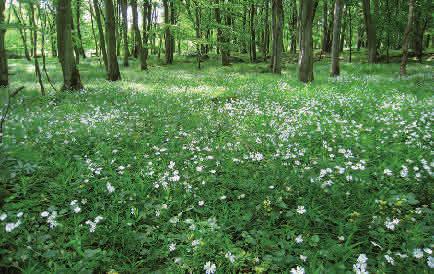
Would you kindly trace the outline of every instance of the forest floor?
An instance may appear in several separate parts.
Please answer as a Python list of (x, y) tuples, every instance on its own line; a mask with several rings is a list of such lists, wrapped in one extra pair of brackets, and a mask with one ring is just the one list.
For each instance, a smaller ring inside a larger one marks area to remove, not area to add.
[[(129, 68), (121, 67), (122, 81), (111, 83), (104, 80), (104, 70), (95, 59), (87, 59), (79, 66), (85, 91), (81, 93), (52, 93), (44, 97), (38, 95), (32, 64), (10, 59), (13, 86), (25, 85), (26, 90), (15, 103), (7, 122), (0, 160), (1, 176), (9, 176), (2, 192), (6, 193), (0, 213), (0, 269), (36, 273), (48, 271), (54, 273), (68, 272), (193, 273), (216, 269), (218, 273), (258, 272), (329, 273), (341, 273), (364, 269), (373, 273), (429, 273), (434, 266), (432, 229), (433, 225), (433, 99), (432, 62), (409, 64), (409, 77), (399, 79), (399, 64), (342, 64), (342, 76), (336, 79), (328, 78), (329, 66), (325, 60), (315, 63), (315, 82), (307, 86), (297, 82), (296, 64), (285, 66), (282, 77), (266, 73), (266, 64), (237, 64), (223, 68), (215, 61), (204, 62), (204, 70), (197, 70), (194, 63), (176, 60), (177, 64), (169, 66), (151, 64), (149, 72), (139, 72), (137, 63), (132, 62)], [(48, 66), (50, 75), (56, 83), (61, 83), (61, 72), (56, 59), (49, 59)]]

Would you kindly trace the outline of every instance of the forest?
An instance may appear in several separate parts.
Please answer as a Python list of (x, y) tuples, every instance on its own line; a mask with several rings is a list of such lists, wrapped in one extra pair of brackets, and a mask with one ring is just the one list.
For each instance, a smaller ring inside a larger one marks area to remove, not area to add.
[(432, 273), (434, 266), (433, 209), (434, 35), (432, 0), (0, 0), (0, 273), (304, 273)]

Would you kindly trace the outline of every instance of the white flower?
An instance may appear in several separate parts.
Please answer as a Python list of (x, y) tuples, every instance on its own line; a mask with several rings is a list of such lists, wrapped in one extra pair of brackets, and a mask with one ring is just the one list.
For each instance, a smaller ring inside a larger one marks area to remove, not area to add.
[(203, 201), (199, 201), (198, 204), (200, 206), (204, 206), (205, 202), (202, 200)]
[(429, 268), (434, 268), (434, 257), (430, 256), (427, 258), (427, 264)]
[(0, 221), (4, 221), (7, 217), (7, 214), (6, 213), (2, 213), (0, 216)]
[(383, 171), (384, 175), (388, 176), (392, 176), (393, 174), (393, 172), (389, 169), (384, 169), (384, 173)]
[(197, 172), (202, 172), (203, 170), (203, 166), (197, 166), (196, 169)]
[(193, 240), (192, 243), (193, 248), (194, 247), (199, 245), (200, 244), (200, 240)]
[(387, 218), (384, 224), (385, 225), (387, 229), (392, 230), (392, 231), (395, 230), (395, 226), (399, 224), (400, 220), (396, 218), (395, 218), (392, 220), (391, 220), (388, 218)]
[(206, 274), (212, 274), (216, 272), (216, 265), (213, 263), (209, 261), (204, 265), (203, 269), (205, 270)]
[(306, 261), (308, 257), (304, 255), (300, 255), (300, 259), (304, 262)]
[(416, 257), (414, 258), (419, 259), (423, 257), (424, 255), (422, 250), (423, 249), (417, 248), (413, 250), (413, 257)]
[(304, 206), (298, 206), (297, 211), (297, 213), (302, 214), (306, 213), (306, 210)]
[(353, 265), (353, 270), (358, 274), (367, 274), (370, 273), (366, 270), (367, 266), (367, 261), (368, 259), (366, 255), (364, 254), (360, 254), (357, 260), (357, 263)]
[(290, 271), (291, 274), (304, 274), (305, 272), (304, 268), (300, 266), (295, 267), (297, 268), (292, 268)]
[(384, 255), (385, 258), (387, 262), (391, 264), (391, 265), (395, 265), (393, 264), (395, 263), (393, 258), (389, 255), (385, 254), (387, 255)]
[(301, 244), (303, 241), (302, 235), (298, 235), (295, 240), (297, 244)]
[(18, 218), (21, 218), (23, 216), (23, 212), (19, 212), (17, 215)]
[(49, 212), (48, 211), (44, 211), (40, 213), (40, 216), (44, 218), (49, 216)]
[(107, 182), (106, 186), (107, 190), (109, 193), (113, 193), (115, 191), (115, 187), (112, 186), (110, 182)]
[(169, 246), (169, 252), (172, 252), (176, 250), (176, 243), (170, 243)]
[(231, 252), (227, 252), (225, 255), (226, 259), (227, 257), (231, 263), (234, 263), (235, 261), (235, 257)]
[(344, 241), (345, 239), (345, 237), (343, 236), (339, 236), (338, 239), (340, 241)]
[(6, 232), (11, 232), (18, 227), (21, 223), (21, 221), (19, 220), (15, 223), (6, 223), (5, 228)]
[(56, 227), (58, 224), (56, 220), (57, 214), (56, 210), (55, 212), (54, 210), (49, 217), (47, 219), (47, 223), (48, 223), (50, 228), (52, 229)]
[(431, 255), (432, 254), (432, 250), (429, 248), (424, 248), (423, 251), (428, 254)]
[(81, 208), (77, 206), (78, 207), (76, 207), (72, 210), (76, 213), (79, 213), (81, 210)]

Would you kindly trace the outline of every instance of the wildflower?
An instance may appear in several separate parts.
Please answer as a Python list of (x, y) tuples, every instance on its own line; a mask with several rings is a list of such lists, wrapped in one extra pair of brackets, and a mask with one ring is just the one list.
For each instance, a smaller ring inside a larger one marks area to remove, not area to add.
[(387, 262), (391, 264), (391, 265), (395, 265), (393, 264), (395, 263), (393, 258), (389, 255), (385, 254), (387, 255), (384, 255), (385, 258)]
[(384, 175), (388, 176), (392, 176), (393, 174), (393, 172), (389, 169), (384, 169), (384, 173), (383, 171)]
[(343, 242), (345, 239), (345, 237), (343, 236), (339, 236), (338, 239), (339, 241)]
[(99, 216), (98, 216), (93, 220), (95, 221), (87, 220), (85, 223), (90, 226), (89, 229), (89, 230), (92, 234), (96, 229), (96, 225), (102, 220), (103, 220), (103, 217)]
[(302, 235), (298, 235), (295, 240), (297, 244), (301, 244), (303, 241)]
[(434, 257), (430, 256), (427, 258), (427, 264), (429, 268), (434, 268)]
[(432, 250), (429, 248), (424, 248), (423, 251), (428, 254), (431, 255), (432, 254)]
[(204, 265), (204, 268), (203, 269), (205, 270), (206, 274), (212, 274), (216, 272), (216, 265), (213, 263), (209, 261)]
[(304, 274), (305, 272), (304, 268), (299, 266), (295, 267), (297, 268), (292, 268), (290, 271), (291, 274)]
[(400, 221), (399, 219), (395, 218), (392, 220), (391, 220), (388, 218), (387, 218), (384, 224), (385, 225), (387, 229), (392, 230), (392, 231), (395, 230), (396, 225), (398, 225)]
[(4, 221), (7, 217), (7, 214), (6, 213), (2, 213), (0, 216), (0, 221)]
[(17, 217), (20, 218), (23, 216), (23, 212), (19, 212), (18, 214), (17, 212)]
[(227, 257), (231, 263), (234, 263), (235, 261), (235, 257), (231, 252), (227, 252), (225, 255), (226, 259)]
[(360, 254), (357, 260), (357, 263), (353, 265), (353, 270), (358, 274), (367, 274), (370, 273), (366, 270), (367, 266), (367, 261), (368, 259), (366, 255), (364, 254)]
[(113, 193), (115, 190), (115, 189), (111, 184), (110, 182), (107, 182), (106, 186), (107, 190), (109, 193)]
[(198, 202), (199, 207), (200, 206), (204, 206), (205, 202), (202, 200)]
[(172, 252), (176, 250), (176, 243), (170, 243), (169, 248), (169, 252)]
[(302, 214), (306, 213), (306, 210), (304, 206), (298, 206), (297, 211), (297, 213)]
[(308, 257), (304, 255), (300, 255), (300, 261), (301, 259), (304, 263), (306, 261)]
[(56, 222), (57, 212), (55, 211), (53, 211), (49, 217), (48, 215), (47, 222), (48, 223), (50, 228), (52, 229), (58, 225), (57, 220)]
[(42, 212), (41, 212), (40, 216), (44, 218), (49, 216), (49, 212), (48, 211), (44, 211)]
[(423, 257), (424, 255), (422, 249), (418, 248), (417, 248), (413, 250), (413, 257), (417, 259), (419, 259)]
[(6, 232), (11, 232), (18, 227), (21, 223), (21, 221), (19, 220), (15, 223), (6, 223), (5, 228)]
[(200, 244), (200, 240), (193, 240), (192, 242), (192, 246), (195, 247), (199, 245)]

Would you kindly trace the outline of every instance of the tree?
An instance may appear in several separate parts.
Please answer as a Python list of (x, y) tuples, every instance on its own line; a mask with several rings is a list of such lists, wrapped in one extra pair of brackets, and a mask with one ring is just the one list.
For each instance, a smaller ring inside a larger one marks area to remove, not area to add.
[(72, 18), (71, 1), (67, 0), (58, 0), (57, 3), (56, 22), (57, 30), (57, 35), (58, 57), (61, 64), (64, 82), (63, 85), (62, 90), (81, 90), (83, 86), (80, 79), (80, 75), (75, 62), (74, 57), (73, 50), (72, 31)]
[(338, 76), (340, 73), (339, 61), (340, 45), (341, 23), (342, 18), (343, 0), (335, 0), (334, 15), (333, 33), (332, 48), (332, 53), (331, 57), (332, 59), (331, 72), (331, 77)]
[(81, 30), (81, 7), (81, 0), (76, 0), (76, 18), (77, 36), (77, 41), (79, 52), (82, 56), (84, 60), (86, 57), (85, 51), (83, 45)]
[[(37, 42), (38, 40), (37, 35), (38, 31), (35, 19), (35, 13), (34, 4), (31, 2), (29, 2), (30, 18), (30, 26), (33, 30), (33, 51), (34, 61), (35, 71), (40, 87), (42, 96), (43, 95), (45, 95), (45, 89), (42, 81), (42, 77), (38, 59), (37, 52), (37, 48), (38, 43)], [(35, 3), (38, 5), (38, 11), (39, 9), (39, 2)]]
[(116, 29), (115, 21), (113, 1), (111, 0), (104, 0), (105, 4), (105, 24), (107, 40), (108, 73), (107, 77), (109, 81), (116, 81), (121, 79), (117, 58), (116, 47), (117, 46), (116, 41), (116, 34), (115, 27)]
[(281, 61), (283, 45), (283, 5), (282, 0), (272, 0), (272, 33), (273, 37), (272, 48), (272, 55), (271, 62), (272, 72), (277, 74), (281, 74)]
[(407, 74), (406, 68), (408, 59), (408, 47), (410, 35), (412, 30), (412, 26), (414, 22), (414, 0), (409, 0), (409, 4), (408, 2), (409, 7), (407, 25), (404, 33), (402, 45), (402, 58), (400, 66), (400, 75), (403, 76)]
[(362, 2), (364, 19), (366, 28), (367, 35), (368, 53), (368, 62), (371, 63), (375, 63), (376, 61), (377, 49), (377, 39), (376, 28), (374, 20), (371, 15), (370, 0), (363, 0)]
[(147, 64), (144, 53), (142, 44), (142, 40), (140, 31), (138, 25), (138, 15), (137, 0), (131, 0), (131, 4), (133, 17), (133, 27), (134, 31), (135, 41), (137, 48), (141, 66), (141, 70), (146, 70), (147, 68)]
[(229, 56), (228, 46), (227, 43), (228, 43), (227, 34), (222, 29), (222, 22), (221, 15), (220, 2), (219, 0), (215, 0), (215, 4), (216, 6), (214, 12), (215, 10), (215, 18), (217, 25), (217, 43), (221, 53), (221, 61), (223, 66), (226, 66), (230, 65)]
[(168, 64), (172, 64), (173, 62), (174, 40), (174, 38), (171, 29), (171, 24), (175, 15), (174, 14), (174, 3), (171, 1), (167, 0), (163, 0), (164, 13), (165, 35), (165, 63)]
[(253, 2), (251, 5), (250, 12), (250, 36), (251, 34), (250, 41), (250, 61), (252, 62), (256, 62), (257, 57), (256, 56), (256, 39), (255, 22), (256, 10), (256, 6)]
[(95, 17), (97, 24), (99, 36), (100, 45), (100, 49), (102, 54), (102, 57), (106, 71), (107, 73), (108, 71), (108, 61), (106, 47), (105, 37), (101, 19), (101, 11), (99, 5), (99, 1), (97, 0), (93, 0), (93, 4), (95, 12)]
[(123, 55), (124, 53), (123, 64), (126, 67), (130, 66), (129, 65), (129, 54), (128, 35), (128, 0), (121, 0), (122, 18), (123, 42), (124, 50)]
[(306, 83), (310, 82), (314, 80), (313, 71), (313, 44), (312, 31), (314, 12), (314, 0), (302, 0), (300, 7), (300, 49), (298, 69), (298, 77), (300, 81)]
[(8, 68), (6, 51), (5, 46), (5, 37), (6, 29), (4, 17), (5, 4), (5, 0), (0, 0), (0, 87), (4, 86), (4, 87), (9, 85), (8, 74)]

